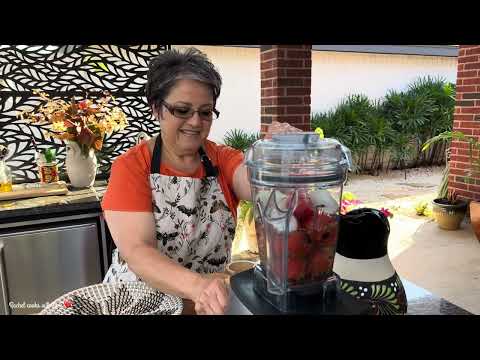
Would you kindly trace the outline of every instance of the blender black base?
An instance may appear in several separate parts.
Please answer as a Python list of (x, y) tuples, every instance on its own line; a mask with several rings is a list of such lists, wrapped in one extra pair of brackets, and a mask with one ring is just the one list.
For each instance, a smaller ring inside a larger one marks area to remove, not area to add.
[(282, 312), (266, 300), (258, 291), (262, 292), (267, 290), (262, 288), (259, 277), (254, 275), (255, 269), (250, 270), (239, 273), (230, 278), (230, 283), (231, 289), (235, 294), (240, 302), (254, 315), (294, 314), (327, 315), (349, 315), (370, 314), (370, 306), (364, 302), (356, 300), (349, 295), (340, 290), (331, 293), (327, 293), (325, 297), (321, 294), (315, 294), (299, 297), (295, 297), (295, 303), (290, 306), (288, 312)]

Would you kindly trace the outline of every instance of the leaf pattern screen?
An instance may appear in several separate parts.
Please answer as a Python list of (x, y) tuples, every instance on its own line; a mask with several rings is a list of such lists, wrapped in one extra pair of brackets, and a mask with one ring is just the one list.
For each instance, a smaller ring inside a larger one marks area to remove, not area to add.
[(108, 178), (112, 161), (135, 144), (137, 135), (143, 131), (151, 136), (158, 132), (159, 128), (150, 111), (144, 95), (144, 89), (147, 79), (148, 64), (151, 58), (169, 49), (171, 45), (131, 45), (127, 46), (107, 45), (44, 45), (40, 46), (0, 45), (0, 143), (9, 147), (7, 161), (13, 172), (15, 183), (38, 181), (38, 175), (34, 157), (33, 138), (41, 150), (53, 146), (57, 151), (57, 159), (60, 169), (64, 169), (65, 147), (60, 140), (46, 139), (43, 133), (45, 126), (33, 125), (16, 117), (18, 111), (35, 109), (40, 103), (39, 98), (33, 94), (33, 89), (40, 89), (55, 97), (60, 97), (66, 100), (74, 96), (84, 96), (87, 90), (91, 96), (99, 95), (104, 91), (109, 91), (115, 98), (119, 107), (127, 114), (129, 125), (126, 129), (106, 137), (103, 149), (97, 155), (99, 166), (98, 178)]

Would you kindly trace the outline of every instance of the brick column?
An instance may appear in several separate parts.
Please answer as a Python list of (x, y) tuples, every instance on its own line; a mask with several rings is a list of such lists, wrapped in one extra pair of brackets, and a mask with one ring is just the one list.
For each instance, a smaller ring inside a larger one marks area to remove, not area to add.
[(292, 125), (303, 130), (310, 130), (311, 76), (311, 45), (262, 45), (261, 50), (261, 132), (263, 135), (271, 121), (286, 122)]
[[(457, 131), (480, 138), (480, 45), (464, 45), (459, 48), (455, 111), (453, 129)], [(451, 145), (450, 171), (449, 178), (449, 189), (455, 189), (456, 193), (463, 198), (474, 200), (480, 200), (480, 175), (474, 175), (468, 183), (465, 182), (465, 176), (470, 167), (468, 146), (466, 142), (453, 141)], [(479, 157), (478, 152), (474, 152), (474, 157)]]

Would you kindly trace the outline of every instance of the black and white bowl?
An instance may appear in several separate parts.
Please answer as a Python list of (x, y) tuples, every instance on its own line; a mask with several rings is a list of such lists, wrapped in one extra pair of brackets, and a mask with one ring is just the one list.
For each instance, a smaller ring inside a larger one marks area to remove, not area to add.
[(78, 289), (68, 293), (56, 299), (40, 312), (40, 315), (181, 315), (183, 308), (183, 303), (181, 298), (161, 292), (140, 281), (135, 281), (131, 282), (123, 282), (93, 285)]

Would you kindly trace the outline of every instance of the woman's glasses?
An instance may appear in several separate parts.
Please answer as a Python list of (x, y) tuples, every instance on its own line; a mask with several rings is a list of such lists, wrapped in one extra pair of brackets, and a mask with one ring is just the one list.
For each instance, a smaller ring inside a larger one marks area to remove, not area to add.
[(160, 101), (170, 113), (174, 116), (178, 118), (185, 119), (189, 119), (196, 113), (198, 113), (201, 119), (205, 121), (211, 121), (218, 118), (220, 114), (218, 110), (209, 108), (205, 109), (194, 110), (193, 108), (188, 106), (178, 105), (174, 106), (169, 104), (164, 101)]

